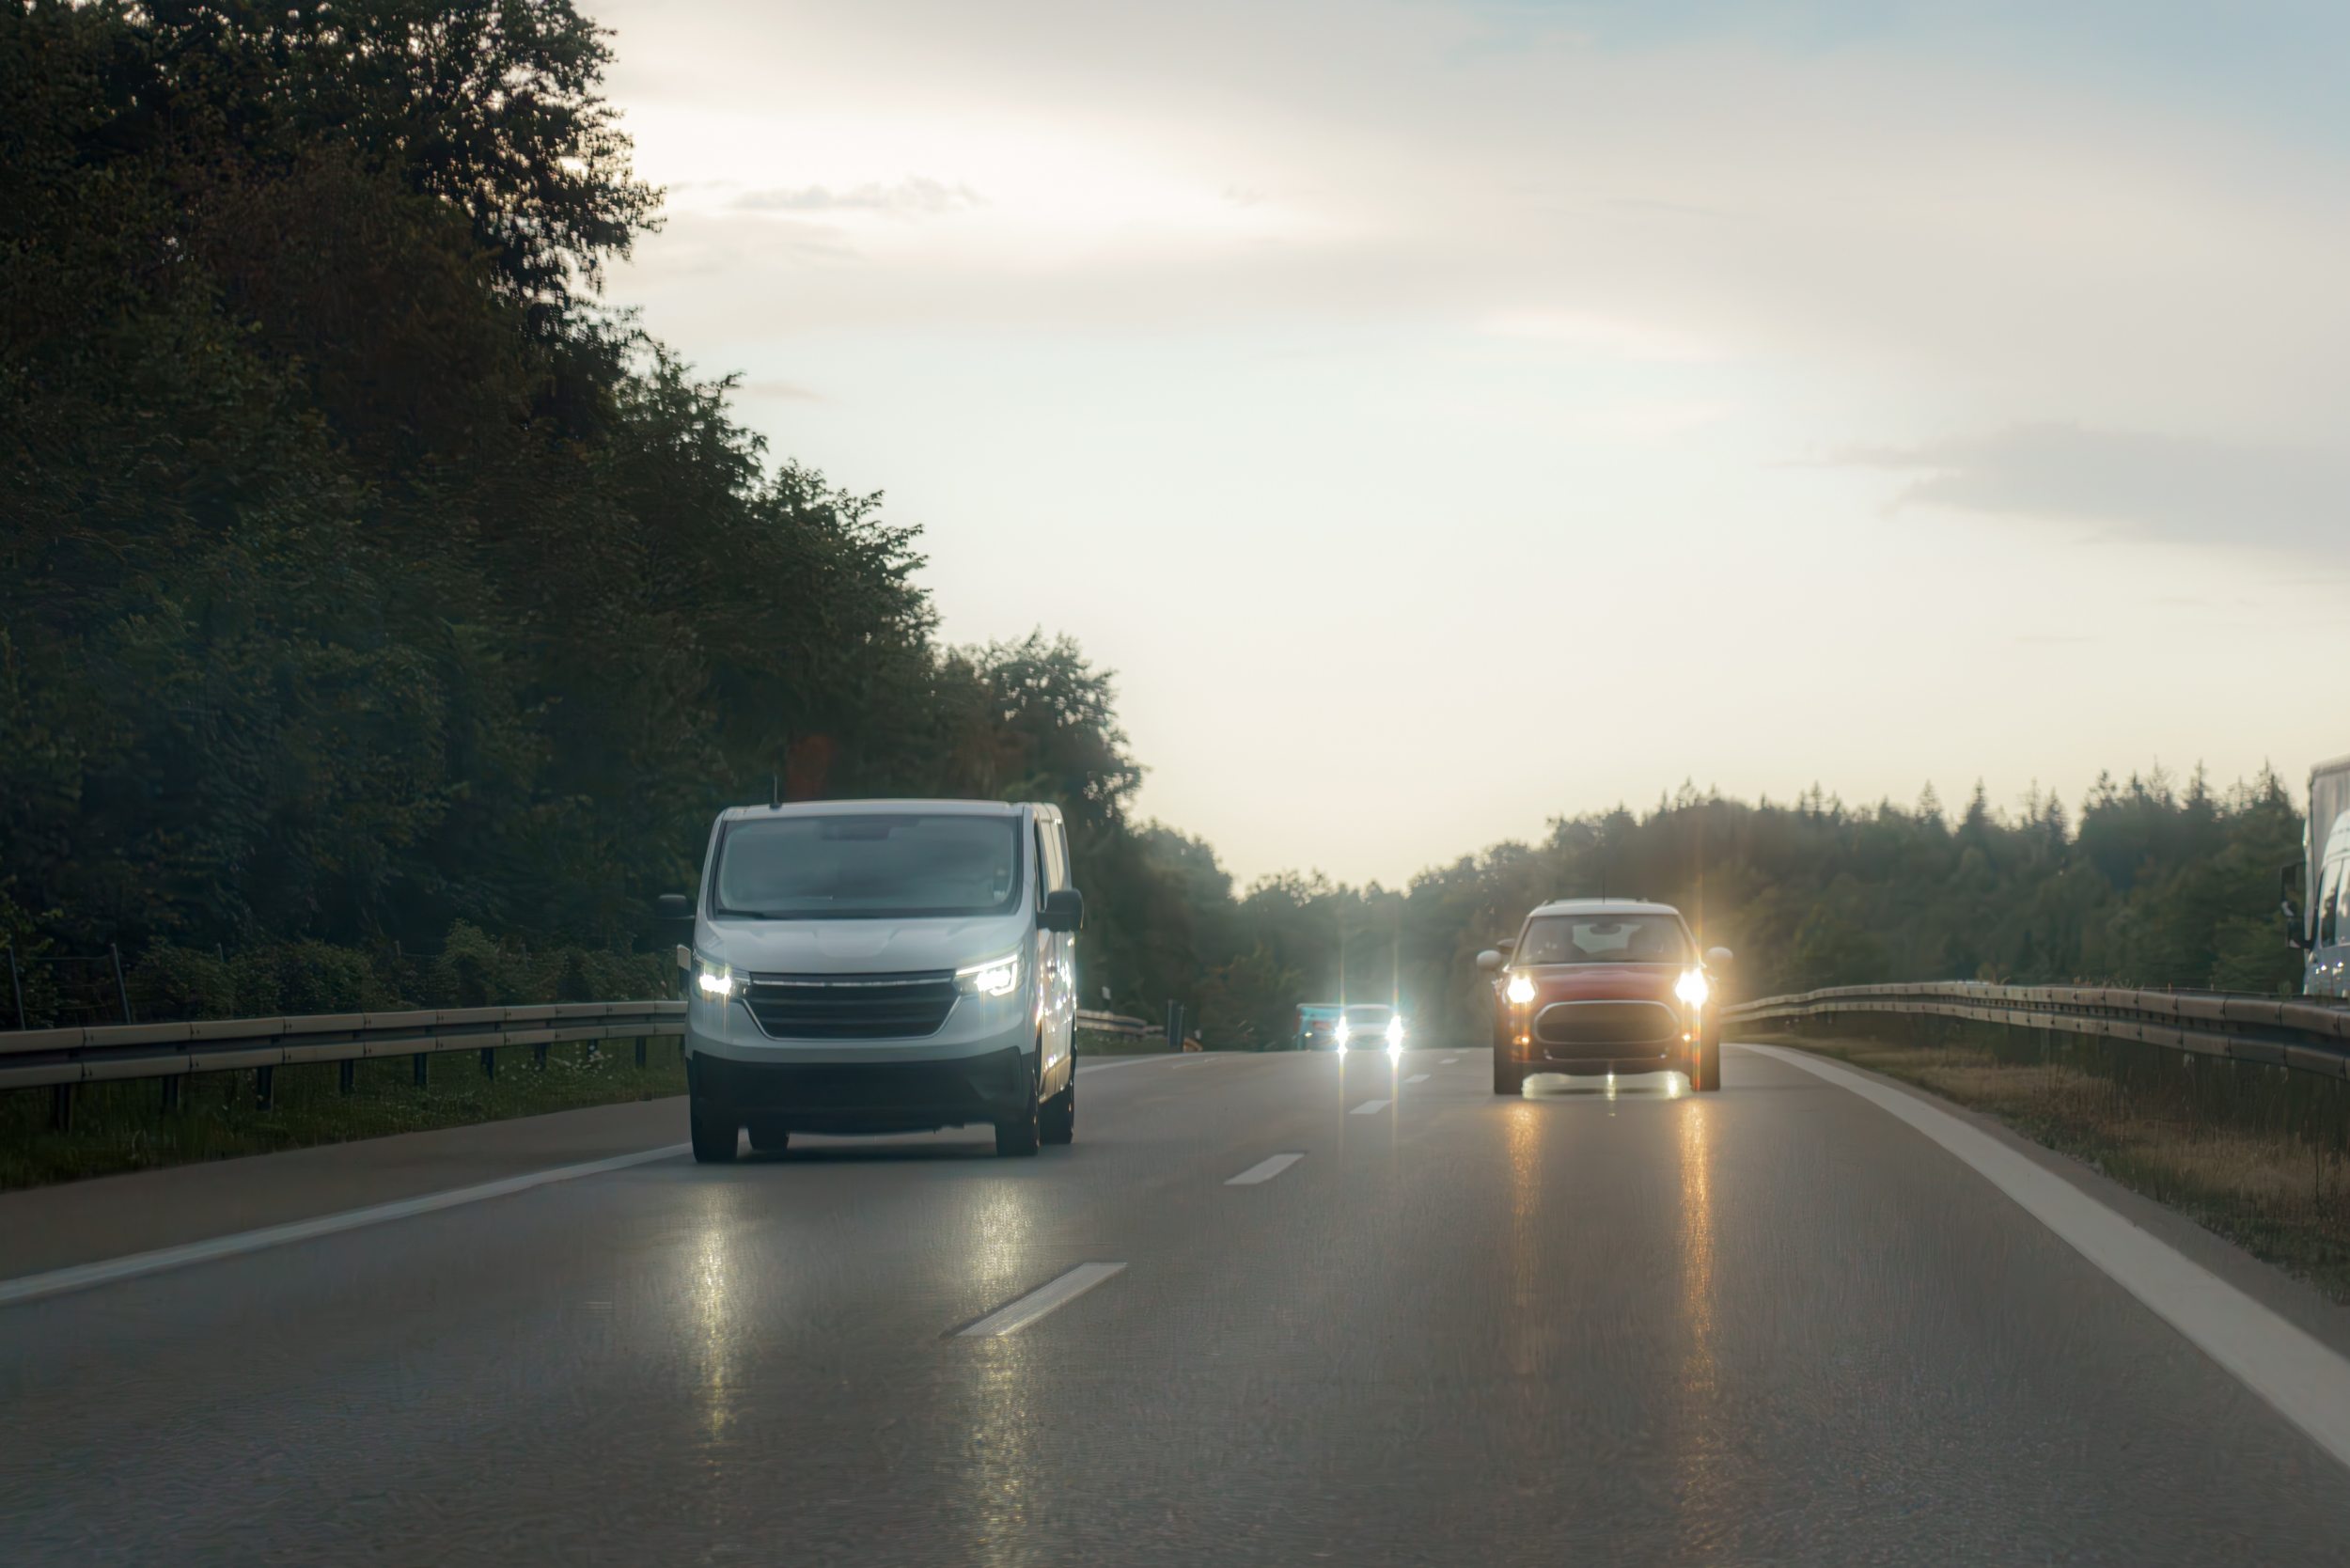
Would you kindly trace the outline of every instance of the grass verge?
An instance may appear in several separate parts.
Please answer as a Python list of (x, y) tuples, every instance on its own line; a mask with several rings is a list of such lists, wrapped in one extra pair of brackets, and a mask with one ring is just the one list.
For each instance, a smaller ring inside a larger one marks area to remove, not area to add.
[(1963, 1106), (1993, 1115), (2026, 1137), (2085, 1162), (2123, 1185), (2183, 1214), (2342, 1302), (2350, 1303), (2350, 1185), (2345, 1184), (2343, 1126), (2350, 1118), (2350, 1090), (2339, 1082), (2250, 1064), (2217, 1061), (2107, 1042), (2074, 1043), (2027, 1031), (1971, 1027), (1947, 1029), (1916, 1043), (1875, 1035), (1756, 1037), (1827, 1056), (1923, 1089)]
[(272, 1107), (257, 1105), (253, 1072), (225, 1073), (182, 1079), (180, 1105), (166, 1111), (157, 1080), (77, 1085), (70, 1131), (52, 1131), (48, 1090), (0, 1092), (0, 1191), (108, 1174), (618, 1103), (683, 1094), (686, 1083), (678, 1040), (657, 1038), (648, 1043), (646, 1067), (635, 1067), (633, 1041), (551, 1045), (543, 1070), (536, 1069), (528, 1046), (500, 1049), (495, 1078), (484, 1076), (472, 1051), (431, 1055), (428, 1084), (418, 1088), (407, 1057), (356, 1062), (353, 1092), (341, 1093), (337, 1063), (275, 1068)]

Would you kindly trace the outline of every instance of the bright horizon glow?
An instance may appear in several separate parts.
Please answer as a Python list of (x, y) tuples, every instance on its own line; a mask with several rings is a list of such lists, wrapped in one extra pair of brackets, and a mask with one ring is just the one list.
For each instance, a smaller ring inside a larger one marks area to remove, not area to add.
[(1120, 715), (1148, 775), (1137, 809), (1207, 840), (1241, 880), (1289, 868), (1389, 885), (1568, 815), (1653, 804), (1684, 785), (1785, 801), (1818, 784), (1852, 803), (2054, 792), (2073, 808), (2098, 775), (2207, 767), (2220, 784), (2350, 751), (2350, 724), (2313, 719), (2350, 627), (2350, 120), (2324, 62), (2350, 50), (2350, 19), (2277, 7), (1886, 8), (1807, 0), (1653, 7), (1434, 0), (1285, 0), (1166, 8), (815, 1), (786, 15), (740, 0), (624, 0), (594, 9), (616, 33), (612, 92), (670, 215), (611, 290), (707, 373), (742, 372), (739, 415), (788, 454), (921, 526), (944, 636), (967, 642), (1067, 630), (1119, 678)]

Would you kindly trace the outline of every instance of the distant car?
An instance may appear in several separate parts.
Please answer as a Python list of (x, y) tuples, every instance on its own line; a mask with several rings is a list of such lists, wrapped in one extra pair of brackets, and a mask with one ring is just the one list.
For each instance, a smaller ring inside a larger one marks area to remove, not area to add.
[(1293, 1045), (1297, 1050), (1315, 1050), (1334, 1048), (1335, 1031), (1343, 1010), (1339, 1003), (1299, 1004)]
[(1344, 1007), (1332, 1034), (1334, 1044), (1340, 1050), (1361, 1050), (1402, 1046), (1405, 1031), (1404, 1020), (1394, 1007), (1385, 1004), (1352, 1004)]
[(1494, 1091), (1517, 1095), (1531, 1074), (1630, 1074), (1674, 1071), (1684, 1073), (1693, 1090), (1711, 1091), (1720, 1088), (1719, 1023), (1715, 974), (1731, 960), (1728, 949), (1716, 948), (1702, 957), (1681, 914), (1670, 905), (1633, 901), (1586, 899), (1551, 902), (1529, 912), (1515, 941), (1479, 954), (1479, 966), (1496, 977)]

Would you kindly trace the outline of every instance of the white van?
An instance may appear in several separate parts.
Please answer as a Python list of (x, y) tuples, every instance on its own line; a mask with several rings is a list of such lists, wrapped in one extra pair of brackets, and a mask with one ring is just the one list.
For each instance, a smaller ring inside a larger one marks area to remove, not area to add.
[(791, 1132), (888, 1133), (990, 1123), (999, 1155), (1026, 1155), (1073, 1137), (1075, 1101), (1073, 934), (1083, 921), (1060, 810), (1049, 804), (875, 799), (729, 808), (715, 820), (697, 901), (664, 897), (663, 913), (693, 919), (685, 1035), (694, 1155), (700, 1162), (733, 1161), (744, 1129), (755, 1151), (781, 1150)]

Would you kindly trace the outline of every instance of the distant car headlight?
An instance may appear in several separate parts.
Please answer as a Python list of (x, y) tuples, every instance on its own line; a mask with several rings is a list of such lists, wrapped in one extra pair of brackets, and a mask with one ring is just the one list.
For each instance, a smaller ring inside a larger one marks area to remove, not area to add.
[(695, 967), (695, 985), (704, 998), (723, 1001), (731, 996), (737, 989), (737, 980), (728, 964), (697, 957)]
[(1710, 997), (1711, 988), (1708, 980), (1700, 970), (1690, 969), (1684, 972), (1676, 982), (1675, 995), (1690, 1008), (1701, 1008)]
[(1529, 976), (1522, 974), (1512, 975), (1508, 983), (1505, 992), (1507, 999), (1513, 1004), (1523, 1005), (1530, 1003), (1535, 997), (1536, 988)]
[(1020, 955), (1015, 952), (1001, 958), (958, 969), (955, 977), (958, 990), (965, 995), (983, 996), (999, 996), (1010, 994), (1018, 983), (1020, 969)]
[(1404, 1036), (1404, 1027), (1402, 1019), (1398, 1017), (1390, 1020), (1386, 1031), (1386, 1038), (1391, 1046), (1401, 1046)]

